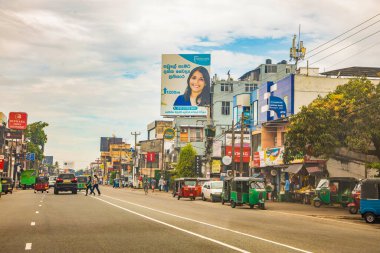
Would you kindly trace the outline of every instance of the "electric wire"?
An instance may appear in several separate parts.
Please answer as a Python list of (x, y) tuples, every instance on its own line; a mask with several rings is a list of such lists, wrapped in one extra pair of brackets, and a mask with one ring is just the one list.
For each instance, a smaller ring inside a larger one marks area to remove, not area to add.
[(379, 13), (374, 16), (366, 20), (354, 27), (337, 36), (330, 40), (316, 47), (309, 51), (309, 53), (316, 50), (317, 49), (331, 42), (349, 32), (366, 23), (371, 20), (380, 15), (380, 13)]

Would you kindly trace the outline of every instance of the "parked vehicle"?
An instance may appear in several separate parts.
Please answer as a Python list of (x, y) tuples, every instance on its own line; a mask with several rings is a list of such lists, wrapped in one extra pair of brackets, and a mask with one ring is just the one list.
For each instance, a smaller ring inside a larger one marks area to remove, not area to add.
[(86, 188), (87, 179), (89, 179), (85, 176), (77, 176), (77, 190), (82, 191), (80, 190), (85, 190)]
[(74, 194), (77, 194), (77, 179), (73, 173), (62, 173), (64, 174), (59, 174), (56, 180), (56, 182), (54, 186), (54, 194), (59, 194), (60, 191), (71, 191), (73, 195)]
[(251, 209), (256, 205), (261, 209), (265, 209), (265, 205), (266, 193), (265, 188), (264, 179), (260, 178), (242, 177), (237, 177), (232, 179), (231, 183), (231, 187), (230, 198), (231, 207), (234, 208), (238, 205), (242, 205), (247, 204), (249, 205)]
[(28, 188), (34, 188), (34, 185), (36, 180), (37, 174), (36, 170), (25, 170), (21, 172), (20, 181), (20, 187), (24, 190)]
[(316, 189), (316, 196), (313, 200), (314, 202), (314, 206), (318, 208), (322, 205), (340, 204), (342, 207), (346, 207), (349, 203), (353, 202), (351, 195), (351, 193), (358, 181), (357, 179), (348, 177), (335, 177), (333, 178), (321, 179)]
[(197, 178), (177, 178), (174, 183), (173, 194), (172, 192), (173, 198), (177, 196), (178, 200), (181, 198), (190, 198), (191, 200), (195, 200), (195, 198), (200, 196), (200, 194), (198, 191), (198, 183)]
[(231, 186), (231, 182), (233, 178), (229, 177), (225, 177), (223, 181), (223, 185), (221, 197), (221, 202), (223, 206), (224, 204), (225, 203), (230, 203), (230, 198)]
[(349, 212), (352, 214), (357, 214), (357, 213), (360, 208), (360, 202), (361, 186), (361, 182), (359, 182), (352, 191), (351, 194), (353, 201), (348, 204)]
[(50, 176), (49, 179), (49, 187), (54, 187), (55, 182), (57, 178), (57, 176)]
[(39, 190), (42, 193), (46, 191), (48, 194), (49, 186), (49, 181), (48, 177), (42, 176), (38, 177), (37, 176), (35, 182), (34, 187), (34, 193), (38, 192)]
[(0, 195), (2, 191), (3, 192), (6, 194), (11, 193), (12, 195), (13, 191), (14, 183), (13, 184), (13, 179), (9, 177), (3, 177), (5, 178), (1, 178), (1, 181), (2, 189), (0, 189)]
[(202, 195), (201, 193), (202, 200), (206, 201), (208, 199), (212, 200), (211, 201), (211, 202), (220, 201), (223, 187), (223, 181), (208, 181), (204, 183), (202, 187)]
[(368, 223), (373, 223), (377, 220), (375, 219), (380, 217), (380, 178), (376, 178), (378, 179), (366, 179), (362, 181), (361, 189), (360, 202), (360, 209), (359, 211), (361, 215), (365, 220)]

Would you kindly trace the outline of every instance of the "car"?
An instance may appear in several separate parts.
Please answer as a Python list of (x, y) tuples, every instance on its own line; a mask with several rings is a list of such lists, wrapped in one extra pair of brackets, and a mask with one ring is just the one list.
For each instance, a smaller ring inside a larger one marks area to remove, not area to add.
[(59, 194), (60, 191), (71, 191), (73, 195), (74, 194), (77, 194), (77, 179), (73, 173), (62, 173), (64, 174), (59, 174), (54, 185), (54, 194)]
[(49, 187), (54, 187), (57, 177), (58, 176), (50, 176), (49, 179)]
[(221, 197), (223, 185), (223, 181), (207, 181), (209, 182), (205, 182), (202, 187), (202, 200), (207, 201), (205, 200), (209, 199), (213, 202), (217, 201), (221, 201)]

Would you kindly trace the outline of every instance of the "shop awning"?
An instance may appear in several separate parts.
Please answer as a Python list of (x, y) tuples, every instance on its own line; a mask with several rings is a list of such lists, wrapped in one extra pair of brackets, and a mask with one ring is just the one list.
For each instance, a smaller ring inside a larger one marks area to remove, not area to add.
[(323, 173), (322, 172), (322, 170), (318, 167), (307, 167), (306, 169), (309, 174)]
[(291, 165), (286, 169), (283, 171), (286, 172), (296, 174), (302, 169), (303, 165), (304, 164), (293, 164)]

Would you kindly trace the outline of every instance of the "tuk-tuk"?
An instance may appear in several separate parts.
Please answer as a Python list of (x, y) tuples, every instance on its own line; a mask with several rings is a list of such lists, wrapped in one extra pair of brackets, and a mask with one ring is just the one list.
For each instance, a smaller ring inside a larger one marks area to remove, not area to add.
[(177, 196), (178, 200), (181, 198), (189, 198), (194, 201), (196, 197), (200, 197), (200, 195), (198, 192), (198, 183), (197, 178), (177, 178), (174, 183), (173, 194), (172, 192), (173, 197)]
[(83, 190), (87, 189), (86, 188), (87, 178), (86, 176), (78, 176), (77, 179), (77, 189), (78, 191)]
[(238, 205), (248, 204), (251, 209), (256, 205), (261, 209), (265, 209), (266, 190), (265, 189), (264, 179), (260, 178), (244, 177), (234, 177), (231, 182), (231, 186), (230, 199), (231, 207), (234, 208)]
[(34, 186), (36, 179), (37, 175), (36, 170), (25, 170), (21, 172), (20, 183), (20, 187), (24, 190), (28, 188), (34, 188)]
[(357, 213), (360, 208), (360, 202), (361, 186), (361, 182), (359, 182), (354, 188), (351, 193), (351, 198), (352, 196), (353, 201), (347, 205), (349, 210), (349, 213), (353, 214), (357, 214)]
[(230, 201), (231, 183), (231, 182), (233, 178), (229, 177), (225, 177), (223, 181), (223, 187), (222, 191), (221, 200), (222, 205), (224, 205), (224, 203), (229, 203)]
[(315, 207), (319, 208), (323, 204), (327, 205), (336, 204), (340, 204), (342, 207), (346, 207), (349, 202), (350, 204), (353, 200), (351, 194), (351, 193), (358, 181), (357, 179), (348, 177), (331, 177), (333, 178), (322, 179), (320, 180), (316, 189), (316, 194), (317, 196), (313, 199)]
[(36, 178), (34, 186), (34, 193), (41, 191), (43, 193), (45, 190), (48, 194), (49, 186), (49, 181), (48, 177), (44, 176), (43, 176), (36, 177)]
[(360, 205), (360, 209), (359, 211), (361, 215), (365, 220), (368, 223), (373, 223), (377, 220), (375, 219), (380, 217), (380, 178), (376, 178), (378, 179), (366, 179), (362, 181), (361, 190)]
[(5, 194), (10, 193), (12, 194), (14, 185), (13, 183), (13, 179), (9, 177), (3, 177), (5, 178), (1, 178), (1, 183), (2, 187), (1, 192), (4, 192)]

